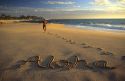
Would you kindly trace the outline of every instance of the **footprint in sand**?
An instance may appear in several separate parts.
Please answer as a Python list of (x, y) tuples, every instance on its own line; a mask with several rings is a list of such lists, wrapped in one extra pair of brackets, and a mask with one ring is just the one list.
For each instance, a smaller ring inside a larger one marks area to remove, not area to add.
[(62, 39), (65, 41), (67, 41), (67, 38)]
[(60, 35), (56, 34), (54, 35), (58, 38), (62, 37)]
[(56, 36), (58, 36), (58, 34), (53, 34)]
[(65, 41), (68, 42), (68, 39), (64, 37), (61, 38)]
[(48, 32), (47, 34), (49, 35), (53, 35), (53, 33)]
[[(49, 32), (47, 33), (50, 35), (54, 35), (58, 38), (60, 38), (71, 44), (76, 44), (76, 42), (72, 40), (69, 40), (64, 37), (62, 37), (57, 34), (53, 34)], [(96, 48), (97, 51), (100, 51), (100, 55), (113, 55), (113, 53), (104, 51), (103, 50), (102, 48)], [(93, 48), (93, 47), (86, 44), (87, 43), (83, 43), (79, 45), (82, 45), (82, 48)]]
[(57, 34), (54, 35), (57, 37), (59, 37), (59, 35)]
[(83, 45), (87, 45), (84, 43), (80, 44)]
[(66, 42), (69, 42), (68, 38), (67, 40), (66, 38)]
[(113, 53), (104, 51), (103, 51), (99, 53), (101, 54), (99, 55), (113, 55)]
[(97, 48), (96, 47), (97, 51), (102, 51), (104, 49), (100, 48)]
[(58, 34), (55, 34), (55, 36), (58, 36)]
[(47, 34), (51, 35), (55, 35), (57, 37), (55, 38), (60, 38), (71, 44), (76, 44), (76, 42), (72, 40), (69, 40), (64, 37), (61, 36), (57, 34), (53, 34), (49, 32)]
[(52, 34), (49, 32), (47, 32), (47, 34)]
[(64, 40), (66, 40), (66, 38), (64, 37), (61, 38)]
[(84, 46), (81, 48), (92, 48), (92, 46)]
[(84, 43), (83, 43), (79, 45), (82, 45), (82, 48), (93, 48), (93, 47), (88, 45)]
[(71, 44), (76, 44), (75, 41), (71, 40), (67, 40), (65, 41)]
[(59, 38), (61, 38), (61, 36), (56, 37)]
[(68, 42), (71, 44), (76, 44), (75, 41), (71, 40)]

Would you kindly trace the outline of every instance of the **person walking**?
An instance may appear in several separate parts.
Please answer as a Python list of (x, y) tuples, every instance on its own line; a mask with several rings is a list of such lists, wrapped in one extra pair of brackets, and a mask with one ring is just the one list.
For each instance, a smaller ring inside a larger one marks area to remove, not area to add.
[(47, 20), (44, 19), (42, 23), (43, 23), (43, 31), (46, 32), (46, 28)]

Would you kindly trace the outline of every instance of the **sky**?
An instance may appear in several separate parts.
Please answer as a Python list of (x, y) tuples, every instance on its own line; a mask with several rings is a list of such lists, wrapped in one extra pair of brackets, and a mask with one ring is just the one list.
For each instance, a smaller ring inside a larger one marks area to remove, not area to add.
[(48, 19), (85, 19), (102, 18), (125, 18), (125, 0), (0, 0), (0, 14), (5, 14), (14, 16), (25, 15), (31, 15), (42, 16)]

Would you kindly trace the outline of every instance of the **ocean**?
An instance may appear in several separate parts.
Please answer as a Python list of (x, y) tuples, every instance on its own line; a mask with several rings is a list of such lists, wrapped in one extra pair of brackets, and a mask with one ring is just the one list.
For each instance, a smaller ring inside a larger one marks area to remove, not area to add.
[(52, 19), (48, 21), (50, 22), (48, 23), (53, 23), (64, 24), (68, 26), (66, 27), (73, 27), (85, 29), (89, 29), (100, 30), (104, 30), (119, 31), (125, 31), (125, 19)]

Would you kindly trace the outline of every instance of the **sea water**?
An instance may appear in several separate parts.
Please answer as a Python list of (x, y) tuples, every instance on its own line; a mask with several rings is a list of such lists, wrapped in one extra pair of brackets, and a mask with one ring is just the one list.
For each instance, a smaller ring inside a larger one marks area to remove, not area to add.
[(48, 21), (51, 23), (55, 23), (68, 25), (66, 26), (68, 27), (73, 27), (87, 29), (103, 30), (108, 30), (121, 31), (125, 31), (125, 19), (52, 19)]

